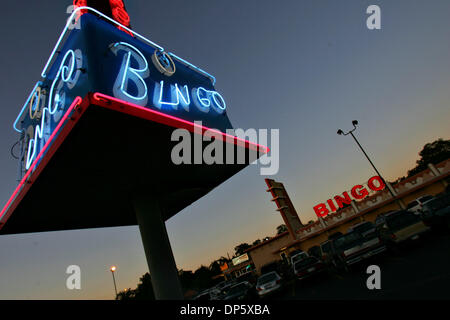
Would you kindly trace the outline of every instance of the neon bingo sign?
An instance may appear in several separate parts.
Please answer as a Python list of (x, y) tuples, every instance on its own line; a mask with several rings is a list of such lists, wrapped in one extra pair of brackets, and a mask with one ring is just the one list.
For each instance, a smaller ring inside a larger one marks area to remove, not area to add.
[[(36, 84), (14, 123), (14, 129), (21, 134), (21, 151), (20, 162), (22, 174), (30, 168), (49, 138), (54, 132), (65, 113), (77, 97), (83, 97), (92, 92), (99, 92), (133, 104), (155, 110), (193, 122), (199, 120), (209, 127), (223, 131), (232, 127), (226, 115), (226, 103), (224, 98), (214, 87), (216, 80), (212, 75), (170, 52), (166, 52), (163, 48), (130, 29), (129, 19), (124, 14), (124, 7), (119, 4), (123, 1), (112, 1), (113, 14), (119, 15), (117, 20), (128, 23), (122, 24), (93, 8), (82, 6), (76, 8), (63, 31), (41, 74), (41, 79)], [(77, 18), (80, 28), (69, 29), (72, 20)]]
[[(192, 102), (199, 111), (207, 113), (212, 109), (221, 115), (226, 109), (226, 103), (222, 96), (214, 90), (208, 90), (203, 87), (199, 87), (189, 88), (188, 85), (180, 85), (177, 83), (166, 85), (164, 80), (152, 83), (153, 91), (148, 89), (147, 80), (150, 74), (149, 69), (149, 64), (142, 52), (132, 45), (125, 42), (116, 42), (111, 47), (111, 51), (118, 57), (120, 50), (124, 52), (122, 63), (120, 70), (113, 87), (115, 97), (143, 106), (147, 105), (150, 97), (154, 106), (159, 109), (170, 108), (174, 110), (182, 108), (189, 113)], [(175, 73), (176, 67), (170, 55), (155, 51), (152, 57), (156, 68), (162, 73), (171, 75)], [(137, 66), (133, 66), (133, 59)]]
[(370, 195), (368, 189), (374, 191), (380, 191), (385, 188), (385, 184), (383, 180), (380, 176), (373, 176), (368, 180), (367, 184), (368, 190), (364, 185), (356, 185), (351, 188), (350, 193), (346, 191), (342, 193), (342, 196), (338, 195), (334, 196), (334, 202), (332, 199), (328, 199), (325, 203), (320, 203), (312, 208), (315, 212), (318, 217), (324, 217), (331, 213), (336, 211), (340, 208), (342, 208), (346, 205), (350, 205), (352, 202), (352, 198), (356, 200), (362, 200)]

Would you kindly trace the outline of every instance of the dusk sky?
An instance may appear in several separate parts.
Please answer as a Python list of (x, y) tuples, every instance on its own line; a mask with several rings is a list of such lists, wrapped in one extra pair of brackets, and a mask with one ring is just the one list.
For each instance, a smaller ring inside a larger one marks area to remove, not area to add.
[[(336, 135), (337, 129), (352, 129), (351, 120), (356, 119), (360, 122), (356, 135), (386, 180), (396, 180), (413, 167), (424, 144), (440, 138), (450, 139), (450, 2), (446, 0), (421, 0), (373, 1), (357, 0), (335, 1), (292, 0), (280, 1), (257, 0), (235, 1), (200, 0), (127, 0), (126, 4), (133, 29), (172, 52), (213, 74), (217, 80), (216, 88), (226, 100), (228, 117), (235, 128), (280, 129), (280, 169), (277, 175), (268, 177), (283, 182), (303, 223), (315, 218), (313, 206), (370, 178), (375, 173), (351, 138)], [(126, 227), (0, 236), (0, 299), (114, 299), (114, 289), (109, 267), (116, 264), (118, 289), (135, 288), (141, 275), (148, 271), (138, 226)], [(166, 224), (178, 269), (193, 270), (222, 256), (233, 255), (235, 245), (275, 235), (277, 226), (283, 223), (269, 194), (258, 166), (251, 165), (172, 218)], [(3, 3), (0, 24), (3, 40), (0, 55), (0, 92), (2, 99), (0, 117), (0, 206), (5, 204), (17, 185), (17, 162), (10, 154), (10, 149), (19, 137), (12, 125), (39, 76), (66, 22), (66, 8), (72, 1), (11, 1)], [(73, 264), (81, 266), (82, 290), (66, 290), (66, 267)], [(366, 8), (373, 3), (381, 7), (381, 30), (368, 30)]]

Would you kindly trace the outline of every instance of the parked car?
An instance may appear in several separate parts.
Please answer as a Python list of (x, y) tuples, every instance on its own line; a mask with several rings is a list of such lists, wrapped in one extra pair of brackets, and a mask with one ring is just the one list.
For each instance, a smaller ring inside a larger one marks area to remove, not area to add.
[(421, 210), (421, 217), (425, 224), (430, 227), (436, 229), (450, 229), (450, 194), (445, 194), (435, 198), (428, 201), (423, 204)]
[(225, 281), (227, 280), (223, 281), (219, 283), (212, 288), (219, 290), (220, 290), (230, 284), (231, 281)]
[(217, 284), (213, 287), (209, 289), (210, 295), (211, 293), (212, 300), (216, 300), (221, 299), (225, 296), (227, 291), (230, 287), (236, 283), (236, 280), (231, 280), (229, 281), (223, 281)]
[(299, 280), (301, 280), (321, 272), (326, 270), (326, 266), (325, 266), (324, 262), (317, 258), (312, 256), (310, 256), (303, 260), (296, 262), (293, 269), (294, 269), (294, 273)]
[(248, 281), (244, 281), (234, 285), (230, 288), (227, 294), (224, 298), (224, 300), (236, 300), (249, 299), (253, 299), (257, 297), (256, 293), (255, 292), (254, 286), (249, 283)]
[(338, 231), (338, 232), (333, 233), (330, 235), (328, 237), (329, 240), (333, 240), (334, 239), (342, 236), (343, 235), (342, 233)]
[(279, 272), (279, 265), (278, 261), (274, 261), (276, 262), (273, 262), (266, 264), (261, 267), (261, 274), (270, 273), (268, 272), (274, 271)]
[(373, 233), (377, 233), (379, 231), (378, 230), (374, 224), (372, 222), (368, 221), (364, 221), (353, 225), (348, 229), (347, 233), (354, 232), (352, 231), (359, 232), (361, 235), (366, 236), (367, 236)]
[(209, 289), (204, 291), (203, 291), (198, 294), (192, 298), (194, 299), (192, 300), (204, 301), (215, 300), (217, 297), (214, 296)]
[(257, 292), (260, 297), (264, 297), (268, 295), (281, 290), (283, 286), (282, 283), (282, 278), (277, 272), (273, 271), (268, 273), (267, 273), (260, 276), (257, 281), (256, 288)]
[(210, 296), (211, 294), (211, 299), (209, 300), (218, 300), (220, 298), (221, 294), (221, 290), (215, 286), (215, 287), (210, 288), (209, 290)]
[(236, 283), (235, 281), (229, 281), (220, 289), (220, 293), (218, 294), (217, 295), (217, 299), (221, 300), (225, 298), (227, 295), (229, 291)]
[(426, 226), (419, 216), (412, 213), (406, 210), (398, 210), (378, 216), (376, 220), (379, 227), (381, 237), (390, 245), (397, 244), (410, 240), (416, 240), (423, 234), (429, 231), (430, 227)]
[(334, 251), (333, 250), (332, 244), (332, 240), (326, 240), (319, 245), (320, 249), (320, 254), (321, 258), (326, 264), (330, 264), (332, 261)]
[(309, 256), (313, 256), (320, 259), (321, 257), (321, 251), (320, 246), (316, 245), (311, 247), (308, 250), (308, 254)]
[(236, 283), (244, 282), (248, 282), (253, 285), (256, 283), (257, 277), (254, 272), (246, 272), (235, 279), (236, 281)]
[(378, 215), (377, 216), (374, 222), (375, 227), (379, 230), (382, 225), (384, 224), (385, 220), (384, 221), (384, 216), (396, 211), (397, 210), (392, 210), (385, 212)]
[(386, 251), (386, 246), (377, 232), (368, 233), (364, 237), (360, 232), (353, 231), (338, 238), (334, 239), (332, 244), (334, 252), (333, 261), (334, 266), (349, 272), (349, 267), (363, 260), (374, 256)]
[(291, 257), (291, 263), (292, 267), (297, 261), (300, 261), (307, 258), (308, 257), (310, 256), (305, 252), (302, 251), (302, 252), (296, 254), (292, 256)]
[(292, 251), (289, 253), (290, 258), (291, 257), (299, 253), (303, 252), (304, 251), (300, 249), (296, 249)]
[(428, 201), (434, 198), (433, 196), (429, 195), (424, 195), (410, 202), (407, 206), (407, 210), (417, 215), (421, 214), (420, 213), (420, 209), (421, 209), (423, 204)]

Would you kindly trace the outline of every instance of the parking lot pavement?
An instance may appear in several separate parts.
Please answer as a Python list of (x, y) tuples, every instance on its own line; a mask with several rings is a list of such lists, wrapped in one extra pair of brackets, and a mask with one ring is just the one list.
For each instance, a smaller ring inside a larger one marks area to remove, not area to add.
[[(288, 284), (286, 290), (275, 298), (282, 299), (307, 300), (340, 299), (450, 299), (450, 234), (439, 234), (433, 233), (426, 237), (423, 237), (395, 252), (390, 252), (361, 263), (348, 273), (324, 273), (313, 278)], [(366, 273), (367, 266), (377, 264), (381, 270), (381, 289), (369, 290), (366, 285), (367, 278), (371, 275)]]

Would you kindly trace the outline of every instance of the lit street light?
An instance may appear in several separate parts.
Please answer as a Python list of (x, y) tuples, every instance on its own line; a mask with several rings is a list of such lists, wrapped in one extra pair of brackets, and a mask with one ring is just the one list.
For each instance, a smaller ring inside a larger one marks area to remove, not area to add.
[(115, 291), (115, 295), (117, 298), (117, 288), (115, 279), (114, 272), (116, 271), (117, 267), (115, 266), (111, 266), (110, 270), (112, 274), (114, 286)]

